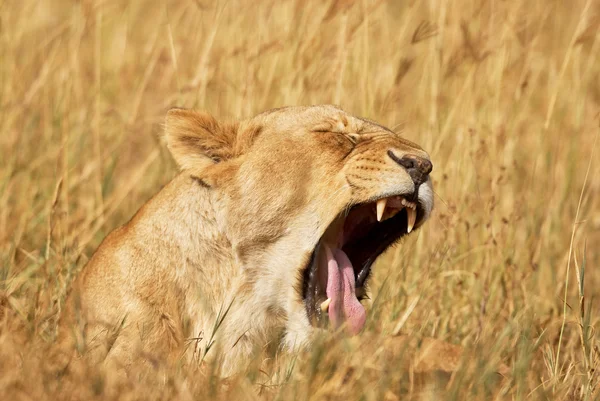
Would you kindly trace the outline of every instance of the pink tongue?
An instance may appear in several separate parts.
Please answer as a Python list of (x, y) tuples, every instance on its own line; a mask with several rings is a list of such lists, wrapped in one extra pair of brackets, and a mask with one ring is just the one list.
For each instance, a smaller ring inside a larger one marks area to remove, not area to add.
[(364, 326), (366, 318), (366, 313), (364, 308), (357, 298), (355, 292), (355, 279), (352, 265), (346, 254), (340, 249), (331, 249), (325, 245), (325, 250), (328, 266), (328, 275), (326, 293), (331, 300), (328, 311), (330, 320), (335, 329), (343, 324), (345, 319), (349, 332), (353, 335), (358, 334)]

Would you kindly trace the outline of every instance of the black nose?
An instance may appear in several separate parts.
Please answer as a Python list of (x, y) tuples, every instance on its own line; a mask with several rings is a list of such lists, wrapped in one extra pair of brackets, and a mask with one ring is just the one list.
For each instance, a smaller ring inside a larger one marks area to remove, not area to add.
[(393, 160), (401, 166), (405, 168), (415, 183), (415, 185), (419, 185), (426, 181), (430, 172), (431, 172), (433, 167), (432, 163), (428, 160), (424, 158), (418, 156), (412, 155), (406, 155), (401, 158), (399, 158), (389, 149), (388, 154), (392, 160)]

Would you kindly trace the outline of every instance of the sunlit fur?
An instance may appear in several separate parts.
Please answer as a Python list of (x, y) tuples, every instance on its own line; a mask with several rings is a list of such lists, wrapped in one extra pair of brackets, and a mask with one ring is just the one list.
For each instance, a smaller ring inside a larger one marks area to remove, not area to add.
[[(222, 374), (228, 375), (242, 367), (254, 349), (281, 337), (283, 348), (296, 349), (309, 343), (313, 331), (298, 289), (301, 273), (318, 241), (334, 218), (350, 206), (380, 197), (414, 192), (415, 186), (407, 171), (387, 155), (389, 149), (399, 157), (409, 154), (429, 158), (421, 148), (382, 126), (350, 115), (333, 106), (277, 108), (242, 122), (222, 123), (207, 114), (175, 108), (168, 113), (165, 124), (166, 143), (183, 171), (142, 208), (131, 221), (108, 236), (80, 275), (72, 295), (67, 318), (78, 313), (73, 307), (80, 304), (86, 326), (84, 337), (93, 343), (86, 352), (95, 359), (126, 368), (145, 353), (175, 359), (183, 352), (187, 338), (199, 338), (187, 352), (190, 357), (201, 355), (213, 333), (214, 321), (223, 320), (214, 338), (221, 351), (209, 354), (222, 356)], [(419, 190), (419, 201), (427, 217), (433, 206), (432, 182), (428, 181)]]

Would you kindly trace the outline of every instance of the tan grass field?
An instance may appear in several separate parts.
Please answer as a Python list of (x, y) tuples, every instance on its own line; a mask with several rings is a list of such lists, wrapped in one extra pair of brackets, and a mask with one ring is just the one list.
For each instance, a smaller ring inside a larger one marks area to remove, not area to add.
[[(381, 400), (430, 399), (467, 400), (600, 400), (600, 4), (599, 0), (301, 1), (124, 1), (0, 0), (0, 400), (122, 399), (231, 400)], [(318, 340), (310, 351), (293, 358), (280, 355), (271, 364), (258, 361), (237, 377), (225, 382), (211, 374), (212, 366), (186, 366), (170, 371), (157, 364), (154, 373), (113, 389), (97, 367), (80, 364), (61, 376), (47, 368), (58, 315), (68, 286), (106, 234), (129, 219), (141, 205), (176, 173), (176, 167), (160, 138), (165, 111), (174, 106), (199, 108), (223, 117), (246, 117), (274, 106), (336, 103), (351, 113), (377, 120), (423, 146), (432, 155), (436, 210), (424, 228), (381, 258), (374, 271), (369, 319), (363, 337), (349, 341)], [(398, 330), (419, 340), (430, 336), (467, 348), (459, 370), (432, 396), (416, 390), (414, 372), (380, 344)], [(503, 380), (495, 372), (500, 360), (511, 369)]]

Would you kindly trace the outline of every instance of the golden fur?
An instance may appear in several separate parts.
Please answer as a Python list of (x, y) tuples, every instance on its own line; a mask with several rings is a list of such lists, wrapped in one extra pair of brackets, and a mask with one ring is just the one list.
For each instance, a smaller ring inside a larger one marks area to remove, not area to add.
[[(201, 358), (214, 333), (214, 348), (220, 348), (221, 361), (222, 374), (227, 375), (239, 369), (255, 349), (279, 338), (283, 348), (295, 349), (308, 343), (315, 328), (311, 325), (298, 290), (304, 269), (318, 241), (335, 218), (350, 205), (369, 201), (393, 192), (412, 191), (414, 185), (407, 171), (385, 154), (391, 148), (397, 156), (411, 154), (430, 159), (421, 148), (376, 123), (352, 116), (333, 106), (278, 108), (241, 122), (223, 123), (204, 113), (181, 109), (169, 110), (165, 126), (167, 144), (182, 172), (141, 208), (132, 220), (106, 238), (76, 281), (67, 303), (65, 332), (78, 341), (78, 349), (96, 360), (126, 368), (142, 357), (151, 356), (173, 360), (185, 354), (189, 358)], [(434, 204), (430, 180), (420, 186), (419, 198), (427, 218)], [(213, 329), (217, 320), (220, 324), (215, 334)]]

